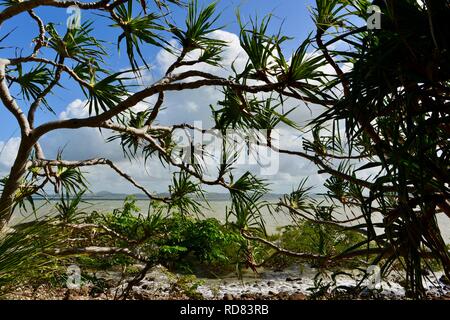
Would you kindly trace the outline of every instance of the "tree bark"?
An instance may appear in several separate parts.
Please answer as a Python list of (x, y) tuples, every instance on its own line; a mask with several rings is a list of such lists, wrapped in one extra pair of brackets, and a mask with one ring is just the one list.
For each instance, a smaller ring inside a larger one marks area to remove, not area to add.
[(10, 220), (12, 216), (12, 210), (14, 203), (15, 195), (20, 186), (20, 182), (22, 178), (25, 174), (27, 169), (27, 163), (32, 149), (34, 144), (29, 137), (22, 137), (18, 152), (14, 163), (11, 169), (7, 180), (5, 183), (0, 199), (0, 231), (7, 225)]

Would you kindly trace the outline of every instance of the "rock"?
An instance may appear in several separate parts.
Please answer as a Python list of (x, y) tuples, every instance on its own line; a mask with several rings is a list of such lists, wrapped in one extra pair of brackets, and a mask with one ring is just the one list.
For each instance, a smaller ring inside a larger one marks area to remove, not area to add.
[(234, 298), (232, 294), (226, 293), (225, 295), (224, 293), (223, 300), (234, 300)]
[(302, 293), (295, 293), (297, 294), (293, 294), (289, 296), (289, 300), (306, 300), (306, 295)]
[(301, 282), (301, 278), (293, 278), (289, 277), (284, 281), (289, 282), (295, 282), (293, 281), (297, 282)]
[(261, 295), (257, 293), (245, 293), (247, 294), (242, 294), (240, 297), (240, 299), (245, 300), (256, 300), (261, 299)]
[(446, 285), (450, 286), (450, 281), (445, 275), (441, 275), (443, 276), (439, 279), (440, 282)]
[(359, 294), (361, 298), (366, 299), (370, 298), (371, 294), (370, 290), (369, 290), (366, 288), (365, 288), (359, 293), (361, 294)]
[(107, 299), (107, 295), (103, 293), (101, 294), (100, 294), (98, 298), (101, 300), (106, 300)]
[(288, 293), (283, 291), (284, 292), (280, 292), (278, 295), (279, 298), (283, 300), (287, 300), (289, 298), (289, 294)]
[(273, 281), (268, 281), (267, 284), (269, 287), (273, 287), (275, 284), (275, 282)]

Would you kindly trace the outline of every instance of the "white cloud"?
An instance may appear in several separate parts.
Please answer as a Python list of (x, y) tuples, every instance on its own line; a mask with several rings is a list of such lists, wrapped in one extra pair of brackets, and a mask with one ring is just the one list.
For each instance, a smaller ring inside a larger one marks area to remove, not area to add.
[[(223, 68), (210, 65), (205, 63), (201, 63), (194, 66), (187, 66), (178, 68), (176, 72), (183, 72), (189, 70), (199, 70), (216, 74), (216, 75), (223, 76), (229, 75), (231, 71), (231, 67), (233, 63), (238, 71), (243, 70), (248, 57), (247, 55), (240, 45), (239, 37), (232, 33), (221, 30), (217, 30), (211, 33), (210, 37), (217, 40), (225, 41), (228, 44), (221, 55)], [(157, 67), (163, 73), (176, 61), (176, 57), (167, 51), (162, 50), (156, 55)], [(195, 50), (188, 55), (185, 59), (186, 61), (193, 60), (199, 57), (200, 53), (200, 50)], [(171, 44), (176, 47), (176, 42), (173, 41)]]
[(196, 112), (200, 109), (199, 108), (198, 104), (195, 103), (190, 101), (186, 103), (186, 108), (187, 106), (188, 111), (192, 112)]
[[(131, 162), (125, 158), (118, 141), (108, 142), (106, 140), (114, 134), (107, 130), (102, 130), (91, 128), (83, 128), (74, 130), (60, 130), (52, 132), (42, 138), (40, 142), (45, 152), (46, 158), (54, 158), (59, 150), (63, 148), (63, 158), (69, 160), (82, 160), (103, 157), (112, 160), (117, 166), (130, 175), (137, 181), (148, 188), (148, 190), (160, 192), (167, 191), (171, 171), (163, 168), (159, 161), (150, 160), (146, 165), (142, 159), (138, 159)], [(107, 166), (83, 167), (82, 169), (90, 185), (90, 189), (94, 191), (100, 191), (105, 190), (115, 192), (140, 192), (140, 190), (136, 189), (127, 181), (115, 173), (112, 169)], [(59, 116), (60, 119), (76, 118), (80, 118), (88, 116), (88, 111), (85, 106), (86, 102), (78, 99), (70, 103), (66, 108)], [(141, 102), (134, 107), (135, 112), (148, 108), (148, 104)], [(14, 143), (9, 143), (7, 153), (11, 157), (15, 156), (9, 151)]]
[(58, 117), (62, 120), (64, 120), (72, 118), (83, 118), (89, 116), (88, 108), (85, 107), (86, 105), (87, 100), (81, 101), (83, 100), (77, 99), (73, 101), (67, 106), (65, 111), (61, 112), (60, 116)]
[[(209, 106), (217, 103), (223, 96), (219, 88), (210, 87), (200, 88), (200, 89), (175, 92), (166, 95), (164, 106), (165, 108), (158, 116), (157, 121), (162, 124), (167, 125), (178, 123), (192, 123), (195, 121), (202, 121), (205, 128), (213, 125)], [(231, 74), (231, 67), (234, 62), (236, 70), (242, 70), (247, 60), (247, 55), (240, 45), (238, 36), (232, 33), (220, 30), (216, 30), (211, 35), (212, 38), (225, 41), (228, 44), (221, 55), (223, 68), (213, 66), (205, 63), (201, 63), (194, 66), (186, 66), (176, 69), (177, 74), (189, 70), (196, 70), (211, 73), (225, 78)], [(156, 56), (157, 68), (163, 74), (175, 61), (177, 57), (162, 49)], [(200, 53), (198, 49), (187, 56), (187, 61), (197, 58)], [(176, 46), (175, 41), (171, 45)]]
[(3, 175), (9, 171), (9, 169), (13, 164), (16, 157), (20, 142), (20, 137), (14, 137), (6, 141), (0, 141), (0, 174)]
[(147, 67), (143, 66), (141, 67), (139, 72), (137, 73), (132, 72), (134, 71), (127, 71), (130, 70), (129, 68), (121, 70), (121, 71), (125, 72), (120, 76), (125, 79), (125, 83), (133, 85), (137, 85), (141, 87), (145, 87), (151, 85), (155, 78), (154, 74), (155, 68), (155, 67), (151, 65)]
[[(117, 143), (105, 144), (105, 139), (111, 135), (108, 131), (100, 132), (94, 129), (80, 129), (82, 130), (60, 132), (47, 139), (45, 145), (55, 152), (55, 146), (65, 145), (65, 157), (72, 159), (89, 158), (104, 156), (111, 159), (127, 172), (152, 190), (165, 191), (170, 180), (170, 172), (157, 161), (149, 161), (145, 166), (141, 160), (133, 163), (124, 160), (121, 148)], [(208, 128), (213, 125), (209, 105), (215, 105), (223, 96), (219, 88), (207, 87), (200, 89), (166, 93), (164, 106), (157, 119), (158, 123), (165, 125), (180, 123), (188, 123), (192, 124), (196, 121), (202, 121), (203, 128)], [(222, 54), (222, 63), (224, 67), (220, 68), (203, 63), (192, 66), (179, 68), (175, 72), (182, 72), (190, 69), (194, 69), (226, 77), (232, 73), (231, 67), (232, 63), (237, 70), (243, 70), (247, 61), (247, 55), (240, 45), (238, 36), (225, 31), (216, 31), (211, 35), (216, 39), (226, 41), (228, 45)], [(280, 169), (276, 175), (263, 177), (270, 180), (275, 192), (288, 192), (298, 183), (300, 179), (315, 172), (316, 168), (307, 161), (297, 157), (280, 155)], [(130, 189), (127, 182), (119, 178), (109, 168), (89, 168), (89, 176), (94, 189), (101, 190), (119, 191), (123, 192)], [(300, 122), (305, 122), (311, 118), (311, 113), (304, 104), (289, 98), (284, 105), (285, 111), (297, 107), (291, 115)], [(83, 107), (86, 101), (76, 100), (67, 106), (66, 110), (61, 114), (61, 118), (87, 116), (87, 110)], [(162, 49), (156, 56), (155, 70), (159, 70), (162, 75), (177, 57)], [(282, 138), (281, 144), (283, 148), (297, 149), (301, 150), (301, 139), (292, 130), (286, 132)], [(255, 165), (238, 165), (236, 176), (248, 170), (259, 175), (260, 169)], [(135, 112), (145, 110), (155, 102), (155, 96), (147, 99), (147, 103), (140, 103), (134, 107)], [(200, 55), (198, 51), (190, 54), (186, 59), (194, 59)], [(311, 177), (309, 181), (318, 181), (318, 178)], [(215, 167), (210, 167), (211, 172), (215, 172)]]
[[(41, 143), (48, 159), (54, 157), (60, 148), (64, 148), (64, 158), (70, 160), (104, 157), (112, 160), (121, 168), (150, 190), (159, 192), (166, 191), (170, 181), (171, 170), (162, 166), (157, 159), (148, 161), (145, 165), (142, 159), (131, 162), (124, 158), (123, 153), (118, 141), (106, 143), (106, 139), (112, 135), (111, 131), (86, 128), (75, 130), (62, 130), (56, 131), (42, 138)], [(209, 106), (218, 102), (223, 96), (219, 88), (207, 87), (201, 89), (173, 92), (166, 94), (164, 106), (156, 122), (165, 125), (180, 123), (188, 123), (192, 124), (196, 121), (202, 121), (204, 129), (212, 126), (211, 112)], [(274, 192), (289, 192), (303, 177), (310, 176), (310, 183), (319, 182), (320, 178), (315, 173), (317, 169), (311, 163), (298, 157), (280, 155), (280, 169), (277, 174), (264, 177), (270, 180)], [(236, 70), (242, 70), (245, 66), (248, 57), (240, 46), (239, 39), (237, 35), (224, 31), (215, 31), (212, 35), (215, 39), (225, 40), (228, 44), (222, 55), (222, 61), (223, 69), (203, 63), (194, 66), (180, 68), (175, 72), (182, 72), (192, 68), (224, 77), (231, 75), (231, 66), (234, 62)], [(121, 178), (108, 167), (92, 167), (83, 169), (86, 173), (92, 189), (96, 191), (105, 190), (117, 192), (138, 192), (128, 182)], [(153, 71), (163, 74), (168, 67), (175, 61), (175, 57), (166, 51), (162, 49), (157, 55), (151, 71), (146, 72), (143, 76), (146, 85), (151, 81), (156, 81)], [(76, 99), (67, 105), (65, 110), (58, 115), (60, 119), (89, 117), (86, 100)], [(295, 120), (303, 123), (310, 119), (312, 114), (303, 103), (289, 98), (284, 105), (285, 111), (296, 106), (296, 110), (291, 115)], [(20, 138), (13, 138), (7, 144), (0, 142), (0, 150), (4, 147), (5, 152), (0, 155), (0, 166), (8, 167), (12, 164)], [(281, 140), (281, 146), (285, 148), (301, 150), (301, 139), (290, 130)], [(134, 106), (133, 111), (141, 111), (153, 107), (156, 95)], [(238, 176), (248, 170), (259, 175), (260, 169), (254, 165), (240, 165), (234, 176)], [(186, 59), (194, 59), (200, 52), (194, 52)], [(213, 173), (215, 168), (210, 168)]]

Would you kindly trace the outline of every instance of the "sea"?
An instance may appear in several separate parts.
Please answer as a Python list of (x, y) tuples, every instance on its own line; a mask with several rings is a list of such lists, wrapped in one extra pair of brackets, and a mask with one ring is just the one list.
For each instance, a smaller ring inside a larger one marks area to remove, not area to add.
[[(11, 225), (31, 220), (37, 217), (42, 217), (48, 215), (52, 216), (58, 213), (55, 207), (55, 201), (41, 200), (35, 200), (36, 213), (30, 214), (31, 210), (23, 211), (18, 210), (14, 215), (12, 220)], [(261, 213), (264, 219), (267, 233), (272, 234), (276, 233), (283, 227), (295, 224), (294, 219), (288, 214), (281, 212), (275, 212), (266, 208), (262, 208)], [(211, 201), (203, 203), (202, 217), (207, 218), (215, 218), (222, 222), (226, 222), (226, 213), (229, 209), (231, 205), (230, 201), (225, 200), (219, 201)], [(123, 200), (101, 200), (87, 200), (79, 205), (79, 210), (88, 213), (93, 211), (104, 212), (110, 212), (115, 209), (123, 207)], [(444, 214), (438, 214), (437, 220), (445, 242), (450, 245), (450, 219)], [(359, 215), (357, 212), (342, 211), (333, 217), (337, 220), (346, 220)], [(147, 200), (137, 200), (136, 203), (141, 210), (141, 214), (146, 215), (148, 213), (150, 202)], [(352, 223), (359, 223), (357, 221)], [(376, 217), (374, 220), (378, 220)]]

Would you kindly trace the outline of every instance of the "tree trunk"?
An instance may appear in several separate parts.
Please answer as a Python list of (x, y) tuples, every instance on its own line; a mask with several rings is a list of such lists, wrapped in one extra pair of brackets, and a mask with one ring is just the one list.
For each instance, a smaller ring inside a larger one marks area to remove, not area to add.
[(28, 137), (26, 138), (22, 137), (22, 138), (17, 155), (7, 180), (5, 183), (0, 199), (0, 231), (7, 225), (10, 220), (12, 216), (12, 207), (13, 209), (15, 195), (20, 186), (21, 180), (26, 172), (26, 167), (31, 151), (33, 147), (33, 144)]

